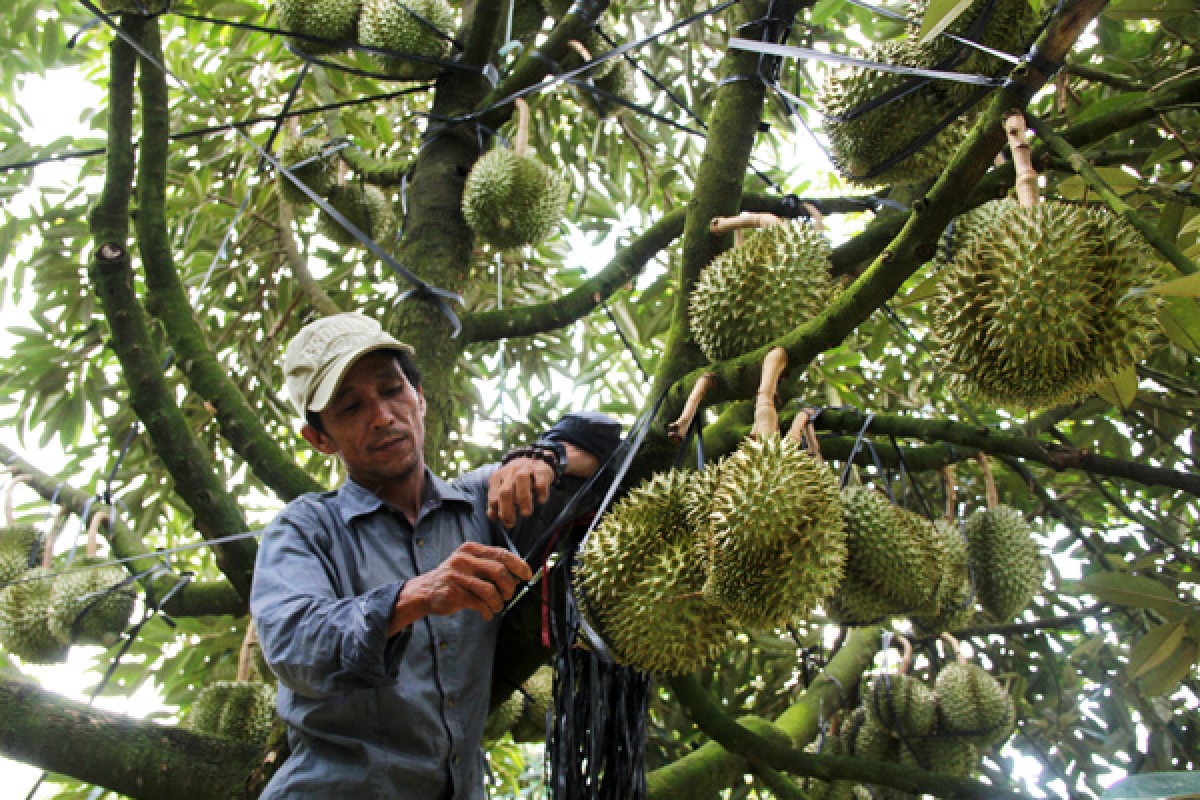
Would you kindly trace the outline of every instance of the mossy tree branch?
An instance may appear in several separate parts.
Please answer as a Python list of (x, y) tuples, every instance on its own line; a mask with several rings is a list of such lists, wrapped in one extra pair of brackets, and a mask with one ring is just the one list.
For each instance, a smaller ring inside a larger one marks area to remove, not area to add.
[[(136, 296), (128, 241), (129, 204), (134, 168), (132, 136), (133, 83), (136, 61), (134, 50), (118, 36), (112, 47), (113, 76), (110, 82), (110, 117), (107, 174), (99, 202), (90, 217), (96, 248), (88, 273), (99, 297), (111, 334), (110, 342), (120, 362), (133, 409), (148, 432), (156, 452), (173, 477), (178, 494), (192, 510), (195, 527), (207, 538), (212, 539), (247, 530), (238, 505), (230, 498), (207, 453), (201, 449), (163, 377), (162, 354), (151, 340), (147, 318)], [(214, 547), (217, 564), (240, 596), (249, 596), (255, 549), (252, 543), (242, 541)], [(122, 29), (138, 42), (147, 23), (133, 15), (122, 15)]]
[[(307, 492), (324, 489), (269, 437), (256, 412), (208, 347), (207, 338), (196, 321), (191, 302), (176, 269), (165, 213), (170, 137), (169, 96), (164, 72), (145, 61), (139, 77), (142, 130), (137, 171), (137, 196), (139, 211), (136, 221), (137, 239), (147, 286), (146, 307), (165, 328), (178, 364), (195, 392), (212, 406), (223, 436), (263, 482), (287, 501)], [(142, 42), (149, 55), (161, 63), (163, 54), (157, 17), (147, 22)]]
[[(696, 380), (707, 371), (717, 376), (708, 400), (714, 402), (751, 396), (757, 387), (761, 362), (769, 347), (784, 347), (789, 354), (789, 370), (803, 370), (817, 354), (836, 346), (895, 293), (916, 270), (933, 256), (936, 241), (950, 221), (968, 207), (968, 200), (1003, 145), (1002, 117), (1013, 107), (1023, 107), (1049, 77), (1027, 63), (1013, 73), (1011, 83), (992, 100), (955, 157), (892, 242), (850, 286), (838, 296), (822, 314), (777, 341), (738, 358), (693, 371), (685, 376), (668, 373), (670, 389), (663, 417), (670, 420), (677, 415)], [(1036, 48), (1051, 63), (1059, 62), (1089, 22), (1102, 10), (1107, 0), (1076, 0), (1066, 3), (1041, 35)]]
[(256, 796), (245, 785), (261, 759), (262, 751), (255, 746), (222, 738), (195, 734), (183, 728), (164, 726), (105, 711), (47, 692), (34, 683), (0, 675), (0, 755), (55, 772), (59, 772), (137, 800), (208, 800), (217, 797), (235, 800)]
[(954, 778), (913, 767), (861, 758), (812, 754), (761, 735), (727, 714), (718, 701), (701, 686), (693, 675), (673, 678), (670, 686), (689, 715), (701, 730), (728, 750), (744, 757), (751, 764), (827, 781), (844, 780), (896, 788), (916, 794), (928, 793), (945, 798), (988, 798), (1005, 797), (1033, 799), (1028, 795), (967, 779)]

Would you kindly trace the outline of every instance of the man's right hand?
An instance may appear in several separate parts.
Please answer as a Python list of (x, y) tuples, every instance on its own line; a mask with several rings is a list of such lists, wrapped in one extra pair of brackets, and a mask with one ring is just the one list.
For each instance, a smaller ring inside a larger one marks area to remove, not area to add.
[(530, 580), (532, 576), (529, 566), (517, 555), (505, 549), (467, 541), (435, 569), (408, 580), (399, 594), (390, 619), (389, 635), (394, 635), (421, 618), (430, 614), (447, 615), (466, 609), (477, 611), (487, 621), (503, 609), (505, 604), (514, 594), (519, 583)]

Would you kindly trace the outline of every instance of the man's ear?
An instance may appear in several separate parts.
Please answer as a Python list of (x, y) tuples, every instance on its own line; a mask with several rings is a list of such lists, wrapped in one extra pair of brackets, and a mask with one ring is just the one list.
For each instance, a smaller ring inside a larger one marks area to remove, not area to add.
[(326, 434), (311, 425), (305, 424), (301, 430), (301, 434), (312, 447), (323, 454), (328, 455), (338, 455), (339, 449), (331, 438)]
[(426, 402), (423, 393), (423, 388), (418, 386), (417, 391), (419, 402), (419, 411), (422, 418), (424, 417), (426, 409)]

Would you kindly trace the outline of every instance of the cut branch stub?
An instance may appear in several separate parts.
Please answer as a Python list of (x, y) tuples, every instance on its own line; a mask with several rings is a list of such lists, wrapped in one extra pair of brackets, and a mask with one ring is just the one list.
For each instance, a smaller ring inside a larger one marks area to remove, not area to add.
[(768, 228), (779, 224), (783, 221), (776, 215), (765, 212), (743, 212), (736, 216), (728, 217), (714, 217), (709, 224), (710, 232), (715, 235), (724, 235), (735, 231), (738, 237), (737, 241), (740, 245), (740, 235), (743, 230), (750, 229)]
[(754, 419), (751, 435), (757, 438), (761, 438), (778, 431), (778, 413), (775, 407), (776, 388), (788, 360), (787, 351), (777, 347), (771, 349), (764, 358), (760, 383), (756, 395)]
[(957, 520), (957, 500), (956, 471), (953, 464), (948, 464), (942, 468), (942, 474), (946, 498), (945, 515), (946, 521), (951, 522)]
[(910, 671), (913, 660), (913, 648), (911, 643), (907, 638), (902, 635), (896, 635), (896, 641), (900, 648), (902, 654), (898, 669), (898, 673), (905, 676)]
[(518, 98), (514, 101), (517, 111), (517, 127), (513, 142), (513, 151), (518, 156), (524, 157), (528, 150), (529, 140), (530, 112), (528, 103), (522, 98)]
[(107, 511), (101, 510), (93, 515), (88, 528), (85, 549), (85, 554), (89, 559), (96, 555), (98, 548), (98, 532), (101, 525), (109, 521), (110, 515)]
[(993, 510), (998, 507), (999, 503), (998, 492), (995, 483), (994, 478), (987, 455), (981, 452), (976, 457), (981, 469), (984, 482), (986, 503), (989, 510)]
[(682, 442), (691, 426), (692, 422), (702, 403), (705, 395), (716, 383), (716, 375), (712, 373), (705, 373), (696, 382), (679, 417), (667, 426), (668, 435), (671, 441), (677, 444)]
[(1012, 154), (1016, 175), (1015, 183), (1019, 202), (1025, 208), (1037, 205), (1040, 199), (1038, 184), (1038, 174), (1032, 163), (1031, 148), (1026, 138), (1027, 128), (1026, 121), (1023, 113), (1019, 111), (1012, 111), (1004, 118), (1004, 127)]
[(819, 233), (824, 231), (824, 216), (816, 205), (810, 202), (804, 202), (802, 207), (806, 210), (809, 219), (815, 231)]

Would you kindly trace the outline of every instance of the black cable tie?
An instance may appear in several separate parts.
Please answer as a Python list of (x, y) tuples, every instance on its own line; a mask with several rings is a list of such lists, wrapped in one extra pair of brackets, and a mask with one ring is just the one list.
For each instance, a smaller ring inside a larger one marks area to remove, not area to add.
[(99, 19), (94, 17), (82, 25), (66, 42), (67, 49), (75, 49), (81, 36), (100, 26), (103, 22)]
[(766, 85), (762, 77), (757, 74), (738, 74), (724, 77), (719, 80), (716, 88), (719, 89), (730, 84), (745, 82), (757, 82)]
[(856, 437), (854, 444), (850, 453), (846, 460), (846, 464), (840, 477), (839, 486), (844, 489), (848, 480), (850, 471), (854, 463), (854, 459), (861, 448), (866, 433), (874, 417), (874, 412), (867, 412), (864, 422)]
[[(451, 338), (456, 338), (461, 332), (462, 327), (461, 322), (447, 301), (456, 302), (462, 306), (463, 302), (461, 295), (435, 287), (423, 281), (416, 286), (402, 293), (397, 298), (397, 302), (402, 302), (408, 299), (420, 299), (434, 304), (448, 319), (452, 326)], [(397, 264), (393, 265), (394, 259), (389, 258), (386, 262), (403, 277), (409, 273)]]
[(1054, 62), (1045, 57), (1034, 44), (1021, 60), (1045, 75), (1049, 78), (1056, 74), (1062, 66), (1062, 61)]

